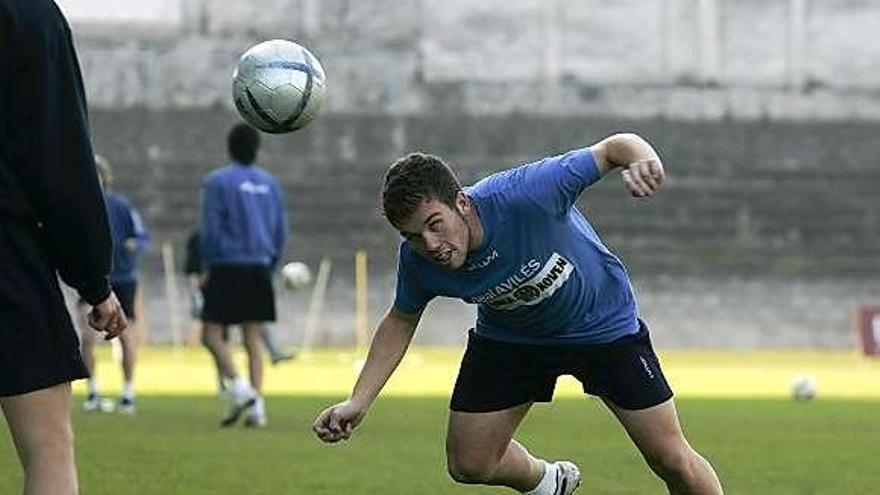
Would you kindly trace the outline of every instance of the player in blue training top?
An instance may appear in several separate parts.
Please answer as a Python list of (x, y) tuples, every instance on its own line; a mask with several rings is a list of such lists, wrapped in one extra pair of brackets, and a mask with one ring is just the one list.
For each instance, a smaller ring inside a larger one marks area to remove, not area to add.
[(571, 461), (547, 462), (532, 456), (512, 435), (534, 402), (550, 402), (557, 377), (564, 374), (576, 376), (586, 393), (599, 396), (619, 420), (648, 463), (674, 494), (722, 494), (721, 485), (711, 465), (689, 446), (681, 431), (670, 389), (651, 344), (645, 323), (639, 318), (635, 296), (623, 265), (603, 244), (574, 204), (581, 192), (612, 169), (620, 167), (624, 186), (634, 197), (651, 197), (664, 182), (664, 167), (652, 146), (634, 134), (616, 134), (592, 146), (492, 175), (470, 187), (462, 188), (452, 170), (438, 157), (415, 153), (396, 161), (386, 174), (382, 198), (385, 217), (402, 235), (395, 302), (379, 324), (365, 364), (349, 399), (322, 411), (313, 427), (319, 438), (330, 443), (349, 438), (404, 355), (427, 303), (436, 296), (456, 297), (479, 305), (477, 321), (470, 335), (451, 400), (446, 450), (449, 474), (459, 483), (498, 485), (537, 495), (569, 495), (580, 483), (580, 471)]
[[(261, 327), (276, 320), (276, 310), (271, 276), (283, 251), (287, 233), (282, 190), (276, 179), (265, 169), (255, 165), (261, 138), (255, 129), (243, 123), (238, 123), (231, 128), (227, 136), (227, 148), (233, 163), (210, 173), (204, 181), (200, 242), (200, 248), (205, 279), (202, 288), (205, 303), (202, 310), (203, 331), (202, 338), (225, 377), (231, 380), (230, 406), (220, 425), (226, 427), (236, 423), (245, 411), (245, 426), (262, 428), (267, 422), (262, 386), (263, 369), (260, 351)], [(229, 325), (241, 325), (243, 340), (248, 356), (250, 383), (237, 373), (228, 345), (222, 336)]]
[[(149, 246), (149, 236), (141, 217), (128, 198), (112, 189), (114, 178), (112, 167), (107, 159), (99, 155), (95, 155), (95, 162), (102, 187), (113, 241), (113, 261), (109, 279), (113, 290), (117, 297), (130, 324), (134, 325), (137, 318), (135, 301), (138, 290), (137, 265), (139, 259)], [(90, 374), (87, 384), (87, 397), (82, 406), (86, 412), (110, 412), (114, 407), (110, 401), (101, 396), (95, 364), (95, 349), (97, 333), (88, 327), (87, 318), (90, 307), (85, 300), (79, 299), (79, 327), (82, 344), (82, 355)], [(121, 334), (119, 340), (122, 353), (121, 366), (124, 380), (117, 411), (124, 414), (133, 414), (135, 410), (134, 372), (136, 363), (137, 343), (137, 336), (135, 332), (129, 331)]]

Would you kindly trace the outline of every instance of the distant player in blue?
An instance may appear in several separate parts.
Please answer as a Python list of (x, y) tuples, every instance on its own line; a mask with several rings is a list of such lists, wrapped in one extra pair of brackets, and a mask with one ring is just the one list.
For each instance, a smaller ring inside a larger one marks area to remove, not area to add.
[[(110, 161), (96, 154), (95, 161), (103, 191), (113, 244), (113, 259), (109, 280), (112, 288), (118, 299), (129, 322), (133, 326), (137, 318), (135, 304), (138, 285), (136, 269), (138, 259), (149, 245), (149, 236), (139, 213), (125, 196), (112, 190), (114, 177)], [(87, 396), (83, 406), (85, 412), (110, 412), (116, 408), (115, 404), (101, 396), (96, 373), (94, 353), (97, 333), (86, 324), (89, 307), (85, 300), (80, 300), (79, 319), (83, 359), (90, 373)], [(136, 363), (137, 337), (135, 332), (129, 331), (121, 334), (119, 340), (122, 351), (122, 369), (124, 380), (118, 407), (120, 413), (132, 415), (135, 411), (134, 372)]]
[(651, 197), (664, 182), (664, 168), (654, 149), (642, 137), (620, 133), (591, 146), (492, 175), (470, 187), (462, 188), (452, 170), (436, 156), (414, 153), (395, 162), (386, 174), (382, 198), (385, 216), (405, 239), (400, 246), (396, 299), (378, 327), (365, 364), (349, 399), (321, 412), (313, 427), (319, 438), (330, 443), (349, 438), (404, 355), (427, 303), (436, 296), (456, 297), (478, 305), (477, 323), (471, 332), (451, 401), (447, 440), (447, 464), (450, 475), (460, 483), (505, 486), (532, 495), (570, 495), (580, 484), (580, 470), (569, 461), (547, 462), (533, 456), (512, 436), (533, 403), (551, 401), (557, 376), (568, 374), (579, 379), (585, 392), (600, 397), (619, 420), (654, 472), (662, 478), (671, 494), (722, 494), (720, 483), (710, 464), (690, 447), (682, 433), (670, 390), (651, 344), (645, 323), (639, 317), (635, 298), (625, 267), (605, 246), (574, 204), (580, 193), (611, 170), (619, 167), (625, 188), (636, 198)]
[[(224, 376), (232, 380), (229, 410), (221, 421), (221, 426), (231, 426), (246, 411), (245, 426), (261, 427), (267, 424), (264, 400), (261, 394), (263, 369), (260, 345), (261, 330), (266, 323), (276, 321), (276, 312), (271, 275), (282, 253), (286, 237), (286, 225), (281, 188), (270, 172), (254, 164), (260, 144), (259, 132), (242, 123), (233, 126), (227, 137), (228, 152), (233, 163), (210, 173), (204, 182), (200, 245), (203, 269), (206, 277), (203, 287), (204, 304), (202, 318), (204, 324), (203, 341), (214, 357)], [(250, 383), (237, 374), (227, 343), (222, 338), (228, 325), (241, 325), (249, 363)]]

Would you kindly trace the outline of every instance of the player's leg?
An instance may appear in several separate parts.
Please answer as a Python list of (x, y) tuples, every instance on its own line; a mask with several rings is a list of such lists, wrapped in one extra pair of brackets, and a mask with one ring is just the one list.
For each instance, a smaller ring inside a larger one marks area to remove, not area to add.
[(575, 374), (584, 384), (585, 391), (599, 395), (621, 423), (654, 472), (662, 478), (672, 494), (721, 494), (722, 490), (718, 479), (708, 462), (693, 450), (685, 439), (681, 430), (672, 398), (673, 393), (663, 373), (658, 357), (654, 351), (646, 324), (640, 321), (640, 328), (637, 333), (623, 337), (601, 348), (577, 355), (584, 357), (579, 362)]
[(256, 394), (249, 382), (239, 375), (235, 368), (228, 342), (225, 337), (226, 327), (251, 319), (246, 317), (247, 309), (247, 297), (250, 293), (246, 278), (242, 276), (246, 269), (236, 266), (219, 266), (211, 269), (203, 290), (204, 299), (203, 318), (204, 323), (203, 342), (213, 356), (223, 375), (229, 378), (231, 382), (229, 397), (229, 406), (227, 412), (221, 421), (221, 426), (230, 426), (236, 422), (243, 412), (250, 408), (256, 400)]
[(208, 351), (212, 359), (217, 373), (218, 383), (218, 388), (221, 394), (227, 392), (226, 384), (227, 380), (231, 382), (234, 377), (227, 374), (228, 367), (224, 366), (222, 359), (217, 349), (219, 345), (228, 345), (228, 327), (220, 324), (221, 328), (219, 336), (220, 343), (210, 341), (208, 325), (202, 320), (198, 320), (200, 331), (200, 342)]
[(243, 269), (239, 274), (241, 282), (239, 290), (245, 293), (238, 299), (242, 302), (241, 313), (245, 347), (247, 352), (250, 371), (251, 384), (256, 393), (254, 405), (248, 412), (245, 426), (264, 426), (266, 422), (265, 402), (262, 393), (263, 372), (262, 347), (262, 335), (263, 329), (276, 320), (275, 296), (271, 276), (271, 270), (265, 266), (250, 266)]
[(252, 387), (260, 394), (262, 390), (263, 374), (263, 366), (261, 350), (261, 328), (264, 326), (258, 322), (242, 323), (243, 337), (243, 341), (247, 354), (249, 366), (249, 374)]
[(278, 341), (275, 329), (272, 325), (266, 324), (261, 326), (261, 338), (264, 346), (270, 355), (270, 359), (273, 365), (292, 360), (294, 358), (294, 354), (284, 350)]
[(76, 316), (80, 337), (82, 357), (90, 376), (87, 381), (87, 396), (83, 404), (83, 409), (88, 412), (101, 411), (104, 405), (100, 392), (96, 370), (95, 359), (95, 349), (97, 332), (90, 327), (87, 320), (87, 316), (90, 309), (88, 305), (83, 302), (76, 303)]
[(216, 365), (223, 375), (233, 380), (238, 377), (228, 344), (223, 338), (225, 327), (222, 323), (203, 321), (202, 342), (214, 359)]
[(234, 312), (237, 308), (238, 302), (237, 280), (230, 267), (216, 267), (210, 271), (203, 287), (204, 305), (202, 311), (202, 343), (213, 357), (218, 368), (222, 374), (232, 380), (238, 377), (227, 342), (227, 327), (237, 322)]
[(244, 345), (247, 353), (249, 366), (249, 374), (252, 388), (256, 393), (256, 399), (253, 406), (248, 413), (245, 424), (246, 426), (257, 427), (265, 426), (267, 421), (264, 398), (262, 392), (263, 379), (262, 340), (261, 332), (264, 326), (261, 322), (249, 322), (242, 324), (243, 338)]
[(500, 411), (477, 413), (450, 411), (446, 443), (447, 466), (450, 476), (459, 483), (496, 485), (507, 486), (525, 492), (535, 487), (543, 474), (543, 463), (529, 454), (525, 448), (512, 438), (516, 429), (530, 408), (531, 402)]
[(81, 344), (81, 350), (83, 359), (90, 374), (94, 377), (95, 373), (95, 360), (94, 356), (95, 338), (95, 332), (88, 324), (87, 318), (90, 307), (82, 301), (76, 303), (77, 328), (79, 329)]
[(70, 420), (71, 390), (68, 382), (52, 387), (20, 395), (0, 398), (0, 403), (25, 472), (25, 495), (76, 495), (78, 491), (73, 444), (73, 435)]
[(135, 404), (134, 377), (137, 354), (137, 345), (138, 339), (136, 321), (137, 316), (135, 302), (136, 304), (137, 282), (113, 283), (113, 288), (128, 319), (129, 323), (128, 329), (120, 335), (119, 340), (122, 351), (122, 360), (121, 364), (123, 375), (123, 386), (119, 406), (119, 412), (126, 414), (131, 414), (135, 412)]
[(224, 375), (230, 377), (231, 383), (228, 408), (220, 422), (221, 427), (227, 427), (236, 423), (243, 413), (254, 405), (257, 396), (250, 383), (238, 374), (235, 368), (229, 346), (224, 340), (224, 325), (210, 322), (205, 322), (203, 337), (205, 344), (212, 352)]
[(59, 286), (56, 270), (45, 258), (43, 249), (34, 237), (32, 227), (10, 219), (2, 219), (0, 225), (0, 339), (15, 345), (0, 345), (0, 404), (25, 472), (25, 495), (69, 495), (78, 492), (70, 417), (71, 395), (69, 382), (89, 376), (83, 360), (79, 340)]
[(239, 376), (235, 368), (229, 345), (224, 340), (225, 325), (219, 323), (206, 321), (203, 330), (203, 342), (214, 357), (217, 364), (224, 375), (231, 379), (231, 388), (228, 408), (221, 420), (221, 426), (226, 427), (235, 424), (243, 413), (252, 406), (256, 400), (256, 394), (250, 385), (248, 381)]
[(499, 411), (480, 413), (450, 412), (446, 446), (447, 466), (451, 477), (460, 483), (505, 486), (530, 495), (570, 495), (580, 483), (580, 472), (574, 464), (565, 461), (549, 463), (530, 454), (526, 448), (512, 437), (516, 429), (530, 408), (531, 402)]
[(121, 413), (135, 413), (135, 400), (134, 379), (137, 354), (137, 336), (135, 330), (135, 321), (130, 319), (128, 329), (119, 336), (122, 349), (122, 367), (124, 382), (120, 400), (119, 409)]
[(693, 449), (686, 440), (681, 430), (673, 398), (663, 403), (643, 410), (627, 410), (607, 400), (606, 404), (619, 420), (653, 471), (665, 481), (670, 494), (675, 495), (721, 495), (723, 491), (717, 475), (709, 462)]
[(553, 354), (540, 347), (498, 342), (483, 338), (471, 332), (450, 403), (451, 410), (447, 435), (447, 464), (450, 475), (460, 483), (506, 486), (531, 495), (568, 495), (576, 489), (580, 481), (580, 472), (574, 464), (567, 462), (548, 463), (531, 455), (526, 448), (511, 437), (534, 401), (551, 401), (556, 379), (553, 363)]

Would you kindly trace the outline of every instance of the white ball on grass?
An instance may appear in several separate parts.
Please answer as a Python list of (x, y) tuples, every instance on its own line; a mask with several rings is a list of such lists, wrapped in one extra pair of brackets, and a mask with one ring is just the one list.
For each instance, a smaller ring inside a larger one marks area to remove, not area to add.
[(791, 389), (792, 398), (799, 401), (808, 401), (814, 399), (818, 392), (818, 387), (815, 379), (809, 375), (798, 375), (792, 380)]

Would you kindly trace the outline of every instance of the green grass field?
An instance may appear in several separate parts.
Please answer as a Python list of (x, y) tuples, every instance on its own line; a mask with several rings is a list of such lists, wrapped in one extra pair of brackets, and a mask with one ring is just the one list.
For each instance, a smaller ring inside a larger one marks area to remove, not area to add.
[[(443, 444), (448, 396), (460, 352), (442, 349), (414, 349), (352, 440), (332, 447), (318, 442), (308, 429), (318, 411), (344, 394), (353, 382), (358, 354), (321, 351), (280, 367), (267, 369), (267, 387), (270, 424), (265, 430), (219, 429), (216, 424), (224, 405), (214, 395), (214, 375), (206, 356), (197, 350), (150, 349), (143, 353), (138, 415), (82, 414), (78, 395), (74, 418), (83, 495), (120, 494), (399, 494), (506, 493), (498, 489), (456, 486), (445, 474)], [(880, 384), (880, 363), (845, 353), (686, 353), (663, 353), (664, 366), (678, 394), (677, 403), (690, 440), (714, 463), (729, 494), (827, 494), (878, 493), (880, 489)], [(586, 473), (580, 494), (632, 494), (665, 493), (660, 483), (650, 474), (616, 422), (597, 400), (583, 399), (572, 380), (562, 380), (553, 404), (536, 406), (517, 436), (539, 456), (576, 460)], [(0, 494), (17, 494), (22, 477), (5, 428), (0, 435)], [(818, 379), (820, 399), (799, 404), (786, 397), (792, 375), (806, 372)], [(108, 392), (118, 391), (118, 372), (105, 349), (98, 369)], [(81, 395), (82, 383), (74, 389)]]

